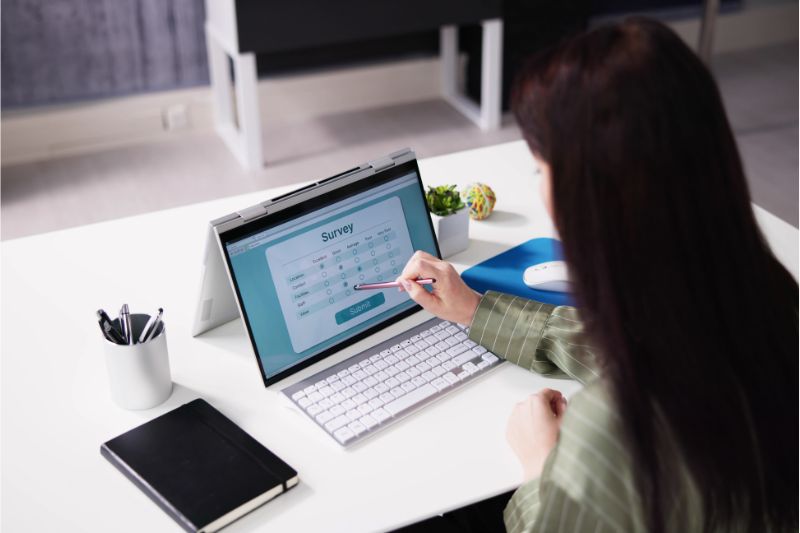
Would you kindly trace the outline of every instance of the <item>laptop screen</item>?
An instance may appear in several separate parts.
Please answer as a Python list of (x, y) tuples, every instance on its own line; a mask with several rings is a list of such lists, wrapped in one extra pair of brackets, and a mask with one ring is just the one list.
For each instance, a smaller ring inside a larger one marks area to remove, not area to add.
[(437, 248), (415, 162), (404, 166), (403, 174), (380, 179), (385, 172), (306, 202), (294, 216), (229, 240), (223, 235), (223, 244), (266, 384), (324, 357), (418, 308), (406, 293), (395, 289), (360, 291), (352, 289), (355, 284), (395, 280), (415, 250), (424, 250), (437, 256)]

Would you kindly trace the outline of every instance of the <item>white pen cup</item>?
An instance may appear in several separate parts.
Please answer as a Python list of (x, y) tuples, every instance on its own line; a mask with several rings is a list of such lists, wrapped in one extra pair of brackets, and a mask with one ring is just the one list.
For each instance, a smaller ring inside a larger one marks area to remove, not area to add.
[[(108, 374), (111, 397), (116, 404), (126, 409), (137, 410), (149, 409), (163, 403), (172, 393), (172, 384), (164, 323), (161, 322), (150, 339), (145, 342), (128, 345), (117, 344), (107, 339), (103, 339), (106, 364)], [(145, 314), (131, 314), (131, 330), (137, 340), (151, 316)], [(119, 322), (116, 318), (112, 323), (119, 331)]]

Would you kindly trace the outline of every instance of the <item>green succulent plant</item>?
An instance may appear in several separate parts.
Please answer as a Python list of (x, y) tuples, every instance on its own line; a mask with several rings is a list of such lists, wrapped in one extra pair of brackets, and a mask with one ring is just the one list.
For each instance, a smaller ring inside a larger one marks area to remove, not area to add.
[(444, 185), (435, 187), (429, 186), (426, 194), (426, 198), (429, 209), (432, 213), (438, 216), (447, 216), (455, 213), (465, 206), (455, 185)]

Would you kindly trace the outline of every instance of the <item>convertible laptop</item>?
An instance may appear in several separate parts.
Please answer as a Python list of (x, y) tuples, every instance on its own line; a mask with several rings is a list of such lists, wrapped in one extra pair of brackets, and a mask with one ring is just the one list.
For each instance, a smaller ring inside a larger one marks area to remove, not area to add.
[[(396, 289), (355, 291), (353, 285), (395, 280), (416, 249), (440, 256), (428, 211), (415, 154), (406, 149), (211, 222), (205, 255), (203, 283), (193, 331), (194, 336), (242, 315), (266, 387), (408, 316), (422, 310), (407, 294)], [(280, 391), (341, 445), (350, 445), (468, 382), (501, 362), (498, 358), (468, 339), (466, 327), (433, 318)]]

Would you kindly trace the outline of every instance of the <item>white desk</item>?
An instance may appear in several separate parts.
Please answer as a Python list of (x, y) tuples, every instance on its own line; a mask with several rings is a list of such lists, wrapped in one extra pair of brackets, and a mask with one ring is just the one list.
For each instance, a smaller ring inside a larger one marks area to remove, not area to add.
[[(520, 469), (505, 441), (505, 423), (514, 403), (545, 385), (572, 393), (579, 388), (574, 382), (545, 379), (508, 364), (349, 451), (342, 450), (310, 422), (278, 400), (278, 387), (265, 389), (240, 320), (195, 339), (190, 335), (207, 221), (281, 192), (277, 189), (7, 242), (2, 245), (2, 529), (10, 531), (180, 531), (175, 523), (99, 454), (100, 443), (200, 395), (301, 472), (301, 485), (233, 524), (227, 531), (375, 531), (391, 529), (513, 488), (520, 480)], [(539, 199), (533, 162), (523, 143), (518, 142), (420, 161), (425, 182), (432, 184), (484, 181), (493, 185), (498, 197), (497, 211), (487, 221), (471, 224), (471, 248), (452, 258), (460, 269), (530, 238), (554, 235)], [(111, 403), (94, 312), (99, 306), (113, 312), (125, 301), (137, 312), (164, 306), (175, 391), (165, 404), (144, 412), (124, 411)], [(797, 273), (797, 230), (764, 212), (758, 212), (768, 236)], [(331, 359), (338, 361), (367, 346), (363, 341)], [(298, 374), (303, 378), (333, 361), (324, 361)]]

